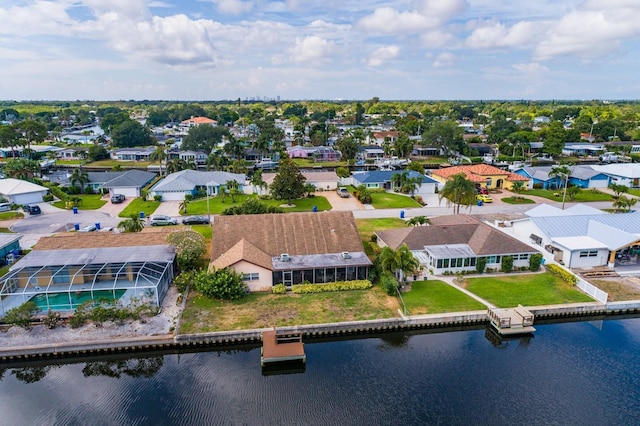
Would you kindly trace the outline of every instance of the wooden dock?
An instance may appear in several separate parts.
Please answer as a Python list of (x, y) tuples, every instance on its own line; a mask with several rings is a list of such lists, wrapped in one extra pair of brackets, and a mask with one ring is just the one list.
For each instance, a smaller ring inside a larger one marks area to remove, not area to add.
[(302, 340), (302, 333), (289, 331), (278, 331), (275, 327), (273, 330), (263, 331), (262, 335), (261, 364), (263, 367), (268, 364), (295, 361), (306, 362), (306, 357)]
[(520, 305), (518, 307), (505, 309), (495, 308), (489, 310), (488, 314), (491, 324), (499, 333), (503, 335), (525, 334), (535, 332), (535, 328), (533, 327), (534, 315), (530, 312)]

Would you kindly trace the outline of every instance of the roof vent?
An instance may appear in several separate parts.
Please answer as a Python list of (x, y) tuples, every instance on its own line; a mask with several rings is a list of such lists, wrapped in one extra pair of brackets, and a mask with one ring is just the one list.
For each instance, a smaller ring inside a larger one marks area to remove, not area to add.
[(280, 261), (282, 262), (286, 262), (290, 261), (290, 258), (289, 254), (285, 253), (281, 253), (283, 254), (280, 254)]
[(348, 252), (346, 251), (341, 253), (341, 257), (344, 259), (349, 259), (351, 258), (351, 254)]

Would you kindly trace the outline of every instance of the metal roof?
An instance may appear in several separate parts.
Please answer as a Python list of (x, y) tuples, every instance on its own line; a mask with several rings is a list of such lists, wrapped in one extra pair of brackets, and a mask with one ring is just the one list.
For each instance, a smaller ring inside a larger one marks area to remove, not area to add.
[(244, 174), (239, 174), (217, 171), (204, 172), (192, 170), (182, 170), (182, 171), (171, 174), (161, 180), (152, 187), (150, 191), (187, 191), (192, 190), (198, 186), (216, 186), (223, 185), (228, 181), (234, 180), (241, 184), (245, 183), (246, 177)]
[(425, 246), (425, 251), (429, 253), (432, 258), (463, 258), (476, 257), (477, 255), (471, 248), (468, 244), (448, 244), (446, 245), (437, 245)]
[[(403, 173), (403, 170), (393, 170), (391, 171), (371, 171), (355, 173), (352, 175), (353, 179), (361, 183), (379, 183), (390, 182), (393, 175)], [(422, 177), (422, 183), (436, 183), (436, 181), (429, 177), (412, 170), (408, 170), (408, 178)]]
[(574, 237), (563, 237), (551, 239), (553, 243), (561, 246), (566, 248), (570, 250), (580, 250), (608, 248), (605, 244), (593, 238), (586, 236), (578, 236)]
[(368, 266), (372, 264), (367, 255), (363, 252), (349, 252), (349, 258), (344, 258), (341, 253), (316, 254), (308, 255), (299, 255), (289, 256), (287, 261), (281, 261), (279, 256), (272, 258), (273, 270), (295, 270), (315, 268), (358, 266)]
[(22, 238), (22, 234), (4, 233), (0, 233), (0, 248), (1, 248), (5, 247)]

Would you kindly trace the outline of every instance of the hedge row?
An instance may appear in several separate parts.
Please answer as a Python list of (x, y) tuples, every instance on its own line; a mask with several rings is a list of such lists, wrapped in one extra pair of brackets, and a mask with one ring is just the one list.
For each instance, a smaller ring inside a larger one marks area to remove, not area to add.
[[(324, 284), (300, 284), (292, 286), (292, 292), (298, 294), (316, 293), (351, 290), (357, 290), (368, 289), (372, 287), (371, 281), (367, 280), (356, 280), (352, 281), (341, 281)], [(274, 294), (276, 291), (277, 284), (274, 288)]]
[(547, 271), (554, 275), (558, 277), (567, 283), (572, 285), (576, 285), (577, 281), (577, 277), (573, 274), (567, 271), (561, 267), (554, 264), (550, 264), (545, 267), (547, 267)]

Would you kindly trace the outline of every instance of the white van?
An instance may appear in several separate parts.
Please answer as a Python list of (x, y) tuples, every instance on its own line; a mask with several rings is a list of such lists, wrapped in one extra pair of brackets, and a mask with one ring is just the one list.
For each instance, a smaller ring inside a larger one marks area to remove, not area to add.
[(0, 203), (0, 212), (10, 211), (12, 206), (11, 203)]

